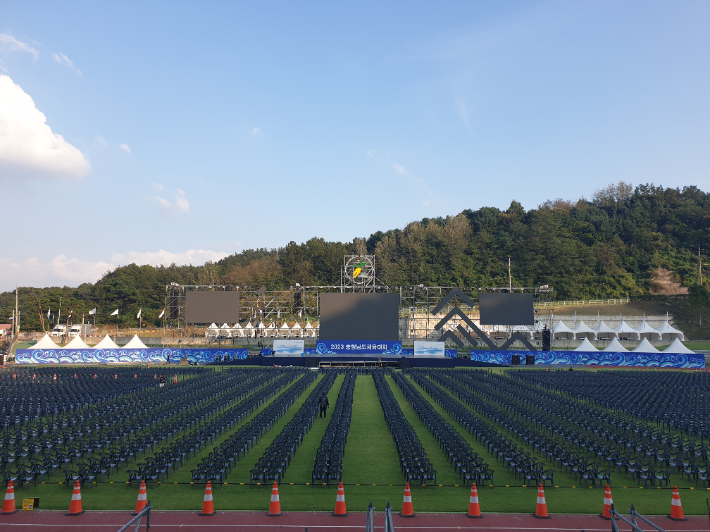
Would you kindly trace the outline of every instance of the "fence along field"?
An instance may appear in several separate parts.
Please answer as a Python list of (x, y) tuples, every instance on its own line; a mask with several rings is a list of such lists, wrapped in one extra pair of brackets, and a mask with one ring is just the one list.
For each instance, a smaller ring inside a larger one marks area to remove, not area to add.
[[(537, 480), (545, 480), (550, 512), (600, 513), (604, 484), (610, 480), (617, 509), (633, 504), (642, 513), (668, 513), (672, 485), (679, 486), (686, 515), (706, 512), (709, 374), (702, 372), (636, 371), (592, 372), (444, 370), (370, 371), (353, 375), (353, 370), (315, 372), (292, 368), (244, 368), (221, 371), (193, 367), (170, 370), (179, 380), (159, 389), (155, 368), (20, 368), (0, 373), (2, 459), (3, 479), (15, 481), (17, 498), (40, 497), (40, 509), (67, 509), (74, 480), (81, 480), (84, 509), (133, 509), (140, 478), (147, 480), (149, 498), (156, 509), (200, 509), (206, 479), (212, 481), (216, 509), (268, 509), (270, 481), (279, 480), (282, 510), (332, 510), (338, 477), (343, 479), (349, 511), (364, 511), (372, 500), (383, 509), (387, 501), (401, 502), (404, 481), (411, 480), (415, 511), (466, 512), (470, 481), (477, 481), (483, 512), (529, 512), (536, 495)], [(349, 400), (353, 405), (343, 451), (328, 447), (327, 460), (336, 460), (325, 487), (320, 476), (313, 483), (316, 463), (323, 466), (323, 448), (335, 410), (341, 416)], [(326, 391), (331, 406), (325, 419), (317, 419), (316, 399)], [(346, 381), (352, 390), (340, 395)]]

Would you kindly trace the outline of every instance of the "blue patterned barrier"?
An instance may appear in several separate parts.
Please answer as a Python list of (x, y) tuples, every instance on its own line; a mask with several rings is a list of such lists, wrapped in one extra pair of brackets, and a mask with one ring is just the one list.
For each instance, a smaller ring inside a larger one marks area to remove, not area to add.
[[(633, 367), (653, 367), (701, 369), (705, 368), (705, 357), (701, 354), (650, 353), (622, 352), (618, 353), (608, 352), (551, 351), (549, 352), (535, 352), (535, 364), (576, 365), (622, 366)], [(511, 364), (512, 355), (519, 355), (523, 361), (526, 355), (532, 354), (530, 351), (513, 351), (471, 350), (471, 360), (496, 364)]]
[(98, 349), (68, 350), (62, 349), (52, 350), (18, 349), (16, 355), (16, 362), (20, 364), (86, 364), (109, 363), (165, 363), (169, 354), (174, 364), (186, 356), (191, 363), (205, 363), (214, 362), (219, 354), (222, 360), (243, 359), (247, 359), (248, 349), (195, 349), (185, 348), (181, 349), (173, 348), (123, 349), (106, 350)]

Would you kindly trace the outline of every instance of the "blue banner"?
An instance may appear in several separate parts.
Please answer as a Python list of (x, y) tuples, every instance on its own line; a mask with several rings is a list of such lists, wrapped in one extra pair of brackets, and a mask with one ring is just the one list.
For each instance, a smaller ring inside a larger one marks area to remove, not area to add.
[(316, 347), (316, 353), (320, 355), (380, 355), (397, 356), (402, 354), (402, 345), (400, 341), (372, 341), (360, 340), (362, 341), (342, 340), (318, 340)]
[(137, 349), (86, 349), (78, 350), (56, 349), (47, 350), (33, 349), (18, 349), (16, 355), (16, 363), (21, 364), (74, 364), (131, 363), (165, 363), (169, 354), (172, 363), (178, 363), (184, 356), (192, 363), (206, 363), (215, 362), (217, 355), (222, 361), (231, 360), (246, 359), (248, 352), (247, 348), (231, 349), (193, 349), (159, 348)]
[(512, 361), (512, 355), (519, 355), (524, 362), (526, 355), (535, 354), (535, 364), (620, 366), (625, 367), (650, 367), (700, 369), (705, 368), (705, 359), (703, 354), (651, 353), (623, 352), (616, 353), (599, 351), (595, 352), (559, 351), (542, 352), (516, 351), (471, 350), (471, 360), (496, 364), (510, 365)]

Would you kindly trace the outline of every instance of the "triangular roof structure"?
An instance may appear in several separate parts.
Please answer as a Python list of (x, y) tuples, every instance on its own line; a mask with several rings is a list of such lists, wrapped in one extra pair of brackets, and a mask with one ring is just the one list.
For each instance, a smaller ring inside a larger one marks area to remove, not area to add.
[(677, 334), (681, 336), (681, 339), (684, 339), (684, 333), (670, 325), (667, 320), (659, 327), (658, 332), (660, 335), (667, 334)]
[(566, 326), (560, 319), (553, 329), (553, 333), (555, 334), (562, 333), (574, 334), (574, 331), (567, 326)]
[(285, 330), (290, 331), (291, 328), (289, 327), (287, 322), (285, 320), (283, 324), (280, 328), (281, 330)]
[(608, 352), (627, 352), (628, 350), (624, 347), (621, 344), (618, 339), (614, 338), (610, 343), (603, 351)]
[(598, 351), (598, 350), (589, 340), (589, 339), (585, 337), (583, 341), (574, 351), (588, 352), (593, 351)]
[(685, 353), (690, 354), (696, 353), (685, 346), (684, 346), (678, 338), (677, 338), (662, 352), (666, 353), (681, 354)]
[(313, 328), (310, 322), (307, 322), (305, 328), (306, 329), (311, 329)]
[(230, 329), (230, 326), (226, 323), (225, 323), (219, 328), (222, 329)]
[(604, 321), (602, 320), (594, 329), (598, 339), (600, 334), (612, 334), (616, 336), (618, 336), (615, 330), (607, 325), (606, 325)]
[(654, 347), (645, 337), (636, 348), (632, 350), (633, 352), (650, 353), (657, 353), (660, 351)]
[(640, 336), (637, 330), (631, 327), (622, 320), (619, 326), (617, 326), (614, 330), (617, 334), (617, 338), (620, 334), (627, 333), (633, 333), (637, 335), (640, 339)]
[(246, 329), (252, 329), (254, 328), (251, 323), (251, 321), (249, 321), (247, 325), (243, 328)]
[(266, 328), (263, 322), (264, 321), (260, 321), (256, 327), (258, 329), (264, 329)]
[(75, 336), (68, 344), (64, 346), (64, 349), (70, 349), (74, 350), (85, 349), (90, 349), (90, 347), (82, 340), (80, 336)]
[(29, 347), (29, 349), (39, 349), (43, 350), (52, 349), (61, 349), (61, 347), (56, 344), (49, 336), (48, 334), (45, 334), (37, 343)]
[(573, 332), (575, 336), (575, 339), (577, 334), (594, 334), (596, 338), (596, 332), (585, 324), (582, 319), (580, 320), (575, 327), (573, 331)]
[(231, 328), (239, 330), (242, 329), (242, 328), (238, 322)]
[(217, 323), (212, 323), (211, 325), (206, 328), (211, 329), (216, 329), (220, 328), (215, 324)]
[(133, 338), (122, 348), (126, 349), (146, 349), (147, 347), (140, 339), (136, 333)]
[(94, 349), (104, 349), (102, 350), (111, 349), (119, 349), (118, 345), (110, 338), (108, 334), (98, 343), (94, 347)]
[(297, 320), (291, 328), (293, 330), (295, 330), (302, 329), (302, 328), (298, 322)]
[(636, 331), (639, 335), (644, 334), (658, 334), (660, 340), (661, 336), (661, 333), (657, 330), (653, 328), (649, 325), (647, 323), (644, 318), (644, 320), (641, 325)]

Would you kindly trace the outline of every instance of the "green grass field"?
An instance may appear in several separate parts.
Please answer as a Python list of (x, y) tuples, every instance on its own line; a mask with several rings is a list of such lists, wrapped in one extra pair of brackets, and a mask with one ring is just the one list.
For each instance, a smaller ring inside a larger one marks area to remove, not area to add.
[[(380, 509), (389, 501), (397, 508), (401, 503), (404, 483), (396, 448), (386, 425), (372, 377), (358, 376), (355, 387), (352, 419), (343, 465), (346, 499), (349, 511), (364, 511), (371, 500)], [(280, 486), (281, 503), (283, 511), (332, 511), (335, 503), (336, 488), (310, 485), (313, 462), (344, 378), (339, 375), (329, 393), (331, 407), (327, 420), (317, 419), (298, 450)], [(416, 432), (438, 474), (438, 486), (412, 486), (415, 511), (466, 512), (470, 488), (456, 485), (461, 481), (431, 435), (422, 423), (391, 378), (386, 378), (406, 417)], [(270, 492), (269, 486), (249, 486), (249, 471), (275, 437), (292, 418), (317, 383), (313, 383), (229, 474), (227, 485), (214, 488), (215, 509), (268, 510)], [(433, 400), (433, 407), (451, 423), (495, 471), (495, 487), (478, 487), (483, 512), (532, 512), (535, 506), (536, 492), (535, 487), (524, 487), (471, 436), (460, 428)], [(236, 426), (233, 431), (223, 435), (154, 489), (149, 484), (148, 497), (158, 509), (200, 510), (203, 493), (202, 486), (190, 486), (190, 470), (219, 443), (240, 427)], [(556, 513), (600, 513), (604, 489), (585, 489), (562, 471), (555, 478), (557, 486), (545, 488), (549, 511)], [(616, 506), (625, 511), (632, 502), (642, 514), (667, 514), (670, 509), (671, 493), (669, 489), (640, 489), (635, 483), (617, 474), (613, 477), (613, 495)], [(137, 489), (126, 487), (126, 473), (119, 471), (110, 479), (114, 483), (96, 484), (82, 491), (84, 510), (128, 510), (135, 505)], [(23, 497), (41, 497), (40, 509), (67, 509), (72, 492), (58, 484), (64, 475), (58, 475), (44, 484), (15, 490), (19, 505)], [(675, 474), (673, 480), (680, 488), (685, 514), (704, 514), (710, 491), (697, 488)], [(432, 399), (418, 388), (425, 398)]]

